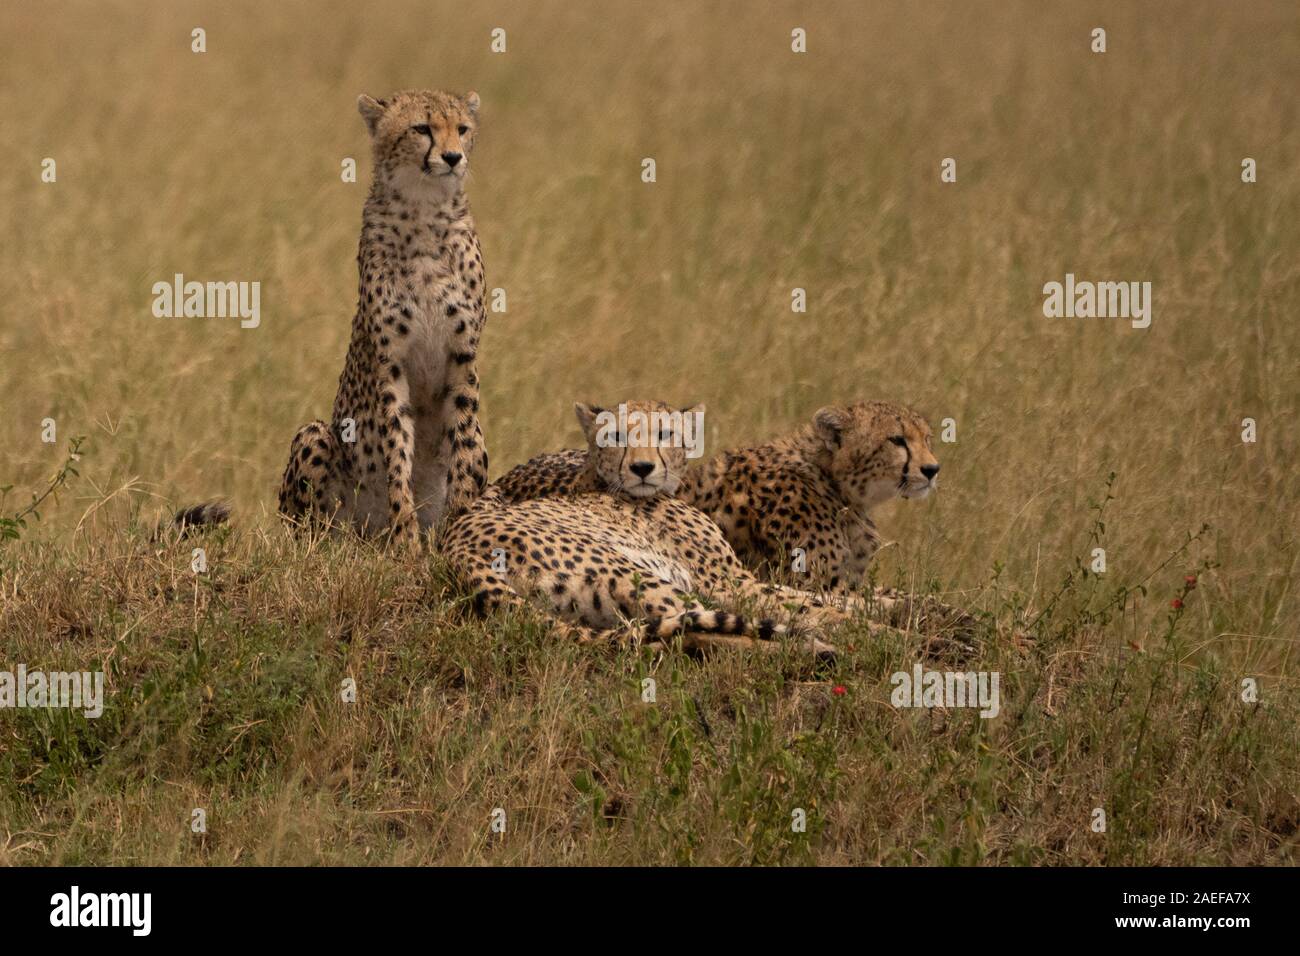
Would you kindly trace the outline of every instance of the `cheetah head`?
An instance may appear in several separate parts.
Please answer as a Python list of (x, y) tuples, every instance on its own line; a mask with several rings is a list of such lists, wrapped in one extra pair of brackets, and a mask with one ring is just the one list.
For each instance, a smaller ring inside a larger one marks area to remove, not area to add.
[(479, 95), (472, 91), (462, 96), (439, 91), (402, 91), (379, 101), (363, 93), (358, 99), (358, 108), (371, 136), (377, 175), (406, 189), (449, 195), (459, 191), (467, 174), (478, 125)]
[(864, 512), (895, 496), (906, 498), (923, 498), (937, 486), (937, 476), (940, 466), (931, 449), (932, 430), (922, 416), (903, 406), (886, 402), (861, 402), (852, 405), (823, 407), (813, 417), (812, 432), (819, 449), (821, 462), (846, 498)]
[(594, 472), (597, 484), (612, 494), (639, 500), (659, 495), (671, 496), (678, 490), (689, 459), (702, 450), (704, 404), (680, 410), (658, 401), (630, 401), (611, 409), (577, 403), (574, 409), (588, 441), (588, 468)]

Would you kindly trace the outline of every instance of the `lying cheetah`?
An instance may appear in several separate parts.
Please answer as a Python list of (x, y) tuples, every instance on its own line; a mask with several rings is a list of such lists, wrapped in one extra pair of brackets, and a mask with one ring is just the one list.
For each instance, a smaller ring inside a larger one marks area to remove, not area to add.
[[(678, 495), (712, 517), (744, 562), (766, 580), (807, 582), (813, 589), (849, 592), (860, 589), (881, 540), (869, 512), (894, 497), (920, 500), (936, 488), (940, 465), (933, 453), (931, 428), (923, 416), (909, 408), (892, 402), (875, 401), (820, 408), (808, 425), (762, 446), (726, 452), (686, 476)], [(929, 596), (919, 599), (895, 589), (875, 587), (870, 600), (896, 625), (911, 620), (927, 631), (942, 631), (953, 641), (949, 650), (965, 652), (978, 627), (975, 617)]]
[[(699, 600), (722, 603), (774, 599), (789, 603), (812, 624), (825, 626), (847, 620), (847, 615), (803, 591), (760, 583), (741, 563), (715, 523), (691, 506), (660, 491), (674, 487), (686, 465), (686, 453), (671, 427), (651, 434), (618, 434), (613, 444), (602, 440), (604, 410), (580, 404), (575, 408), (590, 446), (577, 473), (609, 490), (556, 497), (526, 497), (520, 484), (513, 502), (495, 485), (466, 513), (451, 523), (444, 538), (444, 553), (481, 613), (522, 604), (528, 595), (538, 597), (571, 623), (564, 629), (584, 640), (659, 641), (680, 632), (689, 648), (722, 645), (772, 648), (785, 629), (771, 620), (752, 621), (734, 614), (700, 610)], [(627, 402), (628, 415), (674, 412), (661, 402)], [(832, 653), (834, 648), (814, 639), (811, 646), (820, 653)], [(625, 625), (637, 619), (645, 621), (643, 634)]]
[[(939, 464), (931, 451), (931, 430), (923, 418), (904, 406), (883, 402), (865, 402), (847, 406), (829, 406), (818, 411), (811, 424), (765, 445), (728, 451), (699, 468), (673, 474), (662, 490), (708, 514), (723, 531), (734, 550), (754, 570), (770, 573), (800, 548), (807, 562), (806, 571), (814, 585), (833, 589), (859, 585), (881, 540), (867, 512), (892, 497), (922, 498), (935, 487)], [(516, 502), (539, 496), (566, 495), (608, 489), (611, 480), (584, 450), (572, 449), (538, 456), (504, 474), (492, 487), (507, 501)]]
[(810, 423), (792, 433), (761, 446), (727, 451), (687, 476), (678, 494), (716, 521), (739, 555), (752, 567), (776, 574), (801, 552), (808, 577), (816, 586), (832, 589), (859, 587), (881, 540), (868, 512), (892, 498), (923, 499), (935, 486), (940, 466), (931, 449), (931, 429), (923, 417), (902, 405), (878, 401), (820, 408)]
[[(867, 512), (892, 497), (922, 498), (935, 487), (939, 465), (931, 450), (931, 430), (922, 416), (903, 406), (885, 402), (862, 402), (847, 406), (827, 406), (816, 413), (810, 424), (769, 444), (725, 452), (703, 466), (674, 476), (666, 491), (711, 517), (741, 560), (762, 579), (774, 583), (798, 582), (811, 588), (840, 592), (847, 607), (860, 609), (868, 603), (846, 593), (859, 588), (881, 539)], [(602, 490), (609, 482), (579, 449), (572, 449), (538, 456), (501, 477), (491, 488), (506, 501), (519, 502), (538, 495), (565, 495)], [(914, 602), (899, 591), (875, 587), (870, 603), (897, 622), (911, 615)], [(959, 610), (928, 599), (921, 604), (926, 617), (970, 631), (974, 620)], [(798, 561), (799, 573), (792, 570), (792, 561)]]
[(484, 274), (478, 237), (463, 189), (478, 125), (479, 97), (473, 91), (461, 97), (443, 92), (403, 91), (383, 101), (362, 95), (357, 104), (372, 139), (375, 172), (364, 212), (359, 251), (359, 302), (330, 423), (314, 420), (295, 434), (279, 495), (279, 511), (287, 520), (330, 516), (371, 534), (388, 528), (396, 541), (417, 545), (421, 532), (466, 509), (485, 487), (488, 464), (478, 413), (477, 347), (484, 322)]

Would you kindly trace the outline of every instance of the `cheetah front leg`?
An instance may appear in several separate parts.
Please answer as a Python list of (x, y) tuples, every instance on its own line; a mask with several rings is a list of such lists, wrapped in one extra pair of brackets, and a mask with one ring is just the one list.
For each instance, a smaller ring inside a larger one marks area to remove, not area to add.
[(970, 652), (979, 639), (980, 627), (978, 618), (966, 611), (930, 595), (916, 595), (890, 588), (875, 587), (870, 602), (874, 607), (885, 612), (885, 619), (896, 628), (908, 627), (929, 635), (932, 641), (950, 644), (954, 647)]
[(479, 382), (476, 370), (477, 333), (473, 331), (473, 325), (464, 315), (464, 310), (448, 306), (449, 319), (456, 320), (446, 372), (441, 419), (445, 426), (442, 461), (446, 463), (447, 502), (443, 519), (451, 519), (464, 512), (483, 492), (487, 486), (488, 458), (482, 431), (478, 421), (479, 401)]
[(978, 628), (976, 619), (968, 613), (927, 596), (919, 597), (889, 588), (873, 587), (870, 597), (835, 589), (824, 596), (777, 584), (759, 584), (763, 592), (799, 605), (799, 613), (812, 614), (812, 619), (828, 623), (838, 619), (847, 619), (848, 612), (863, 612), (883, 619), (883, 623), (867, 618), (863, 619), (871, 635), (887, 634), (905, 638), (904, 629), (914, 629), (924, 636), (923, 651), (928, 658), (961, 658), (972, 652)]
[[(862, 598), (851, 595), (843, 610), (831, 601), (812, 592), (778, 584), (767, 583), (748, 575), (732, 582), (738, 595), (758, 601), (769, 601), (775, 598), (786, 604), (794, 605), (794, 612), (818, 627), (831, 627), (852, 619), (851, 611), (863, 609), (866, 605)], [(863, 623), (871, 634), (875, 635), (900, 633), (894, 628), (874, 621), (863, 619)]]
[(755, 596), (779, 597), (783, 602), (797, 604), (796, 612), (823, 626), (830, 626), (839, 621), (848, 620), (851, 612), (864, 612), (884, 617), (884, 623), (865, 617), (859, 617), (872, 636), (886, 635), (906, 639), (903, 629), (914, 626), (925, 638), (922, 649), (926, 657), (960, 659), (971, 653), (977, 625), (973, 616), (929, 597), (919, 599), (889, 588), (875, 588), (871, 597), (834, 590), (824, 596), (782, 585), (756, 582)]
[[(882, 618), (893, 627), (900, 628), (913, 624), (924, 630), (939, 628), (963, 633), (968, 637), (975, 632), (976, 622), (972, 615), (929, 596), (919, 597), (891, 588), (871, 585), (864, 578), (866, 568), (879, 547), (880, 537), (869, 519), (861, 526), (859, 535), (840, 538), (832, 556), (827, 562), (825, 579), (840, 606), (849, 611), (862, 611)], [(855, 590), (870, 590), (865, 597)], [(855, 580), (860, 583), (857, 589), (853, 584)]]
[(418, 550), (422, 541), (412, 487), (412, 477), (415, 454), (415, 425), (413, 411), (409, 401), (410, 386), (403, 376), (389, 382), (382, 393), (381, 417), (378, 429), (384, 457), (389, 511), (390, 541), (401, 546)]
[[(849, 612), (861, 612), (880, 618), (895, 628), (903, 628), (910, 622), (926, 629), (940, 623), (969, 632), (974, 631), (975, 621), (968, 613), (930, 597), (920, 598), (893, 588), (870, 585), (868, 594), (859, 593), (868, 587), (862, 569), (875, 551), (878, 537), (872, 528), (870, 541), (855, 546), (859, 549), (851, 559), (839, 556), (848, 554), (853, 542), (844, 536), (832, 541), (831, 554), (823, 559), (812, 579), (816, 583), (819, 600)], [(779, 584), (772, 584), (772, 588), (785, 589), (787, 599), (798, 600), (809, 592)], [(857, 588), (852, 584), (856, 580), (860, 582)]]

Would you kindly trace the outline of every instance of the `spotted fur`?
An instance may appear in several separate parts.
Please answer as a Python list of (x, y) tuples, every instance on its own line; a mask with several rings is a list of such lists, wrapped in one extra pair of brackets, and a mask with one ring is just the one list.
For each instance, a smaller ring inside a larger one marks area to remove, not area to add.
[[(578, 421), (588, 439), (588, 447), (539, 456), (512, 469), (492, 484), (507, 502), (588, 492), (624, 493), (628, 497), (649, 497), (655, 494), (677, 494), (689, 462), (682, 435), (669, 430), (653, 437), (650, 443), (599, 443), (597, 425), (600, 414), (616, 410), (578, 403), (574, 406)], [(629, 418), (638, 413), (648, 419), (658, 413), (663, 420), (678, 410), (663, 402), (632, 401), (624, 403)], [(705, 408), (702, 404), (679, 410), (681, 415), (703, 415)]]
[[(868, 512), (891, 497), (921, 498), (935, 487), (939, 464), (933, 453), (931, 430), (922, 416), (903, 406), (885, 402), (862, 402), (845, 406), (828, 406), (818, 411), (808, 425), (764, 445), (728, 451), (678, 478), (675, 496), (705, 513), (717, 524), (739, 557), (753, 570), (773, 577), (800, 548), (806, 560), (808, 578), (815, 586), (833, 589), (858, 587), (881, 540)], [(541, 455), (510, 471), (493, 485), (507, 501), (607, 490), (611, 477), (592, 467), (590, 456), (579, 449)]]
[(422, 532), (467, 509), (486, 487), (487, 455), (478, 419), (479, 383), (476, 367), (478, 345), (484, 322), (484, 273), (479, 241), (463, 188), (478, 127), (479, 96), (406, 90), (382, 101), (362, 95), (357, 103), (372, 140), (375, 172), (364, 214), (359, 250), (359, 304), (330, 422), (311, 421), (295, 434), (279, 495), (279, 511), (288, 520), (331, 518), (369, 534), (388, 530), (396, 541), (418, 545)]
[[(565, 629), (585, 640), (659, 640), (671, 633), (693, 634), (697, 647), (711, 643), (699, 633), (745, 635), (745, 646), (758, 646), (784, 634), (786, 628), (770, 619), (751, 620), (726, 610), (721, 617), (698, 614), (704, 602), (734, 606), (738, 603), (778, 602), (816, 628), (846, 621), (847, 615), (806, 591), (760, 582), (741, 562), (715, 523), (697, 509), (664, 493), (632, 498), (629, 487), (617, 477), (623, 470), (602, 466), (591, 418), (578, 406), (589, 446), (570, 486), (574, 494), (556, 497), (527, 496), (520, 474), (509, 497), (496, 485), (448, 528), (443, 551), (481, 613), (522, 605), (530, 596), (566, 620)], [(608, 490), (601, 492), (579, 490), (579, 485), (603, 482)], [(813, 639), (813, 648), (828, 653), (834, 649)], [(631, 448), (623, 453), (623, 461), (636, 456)], [(666, 474), (674, 468), (671, 459), (663, 463)], [(639, 619), (642, 628), (626, 626)]]
[[(922, 498), (935, 487), (939, 464), (932, 451), (932, 433), (924, 418), (906, 406), (885, 402), (863, 402), (820, 409), (806, 426), (764, 445), (728, 450), (701, 467), (687, 471), (680, 481), (675, 496), (712, 518), (745, 567), (765, 582), (836, 593), (845, 609), (881, 612), (895, 625), (907, 622), (959, 634), (962, 641), (974, 634), (975, 622), (967, 613), (931, 598), (918, 599), (892, 588), (874, 587), (867, 601), (857, 594), (881, 539), (868, 512), (892, 497)], [(507, 501), (598, 491), (609, 486), (580, 449), (540, 455), (503, 476), (493, 487)], [(792, 571), (797, 551), (802, 552), (803, 572)]]
[(806, 575), (817, 586), (831, 589), (858, 588), (881, 541), (869, 512), (892, 497), (923, 498), (935, 487), (939, 464), (932, 451), (932, 431), (922, 416), (903, 406), (885, 402), (862, 402), (850, 405), (825, 407), (817, 412), (809, 424), (768, 444), (725, 452), (686, 477), (678, 495), (712, 517), (748, 566), (779, 578), (799, 549), (806, 562)]

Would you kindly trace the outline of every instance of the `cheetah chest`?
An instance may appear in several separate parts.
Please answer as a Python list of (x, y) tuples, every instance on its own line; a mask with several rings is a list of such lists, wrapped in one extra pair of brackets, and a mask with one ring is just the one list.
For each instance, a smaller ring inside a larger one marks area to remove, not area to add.
[[(440, 519), (440, 503), (446, 498), (448, 461), (451, 451), (447, 434), (451, 421), (445, 398), (450, 366), (466, 349), (465, 339), (469, 317), (463, 285), (457, 276), (435, 272), (422, 272), (417, 265), (411, 298), (414, 304), (407, 319), (409, 331), (400, 361), (406, 380), (415, 436), (415, 444), (412, 477), (413, 492), (422, 525), (428, 526)], [(434, 276), (428, 283), (424, 282), (424, 275)]]

